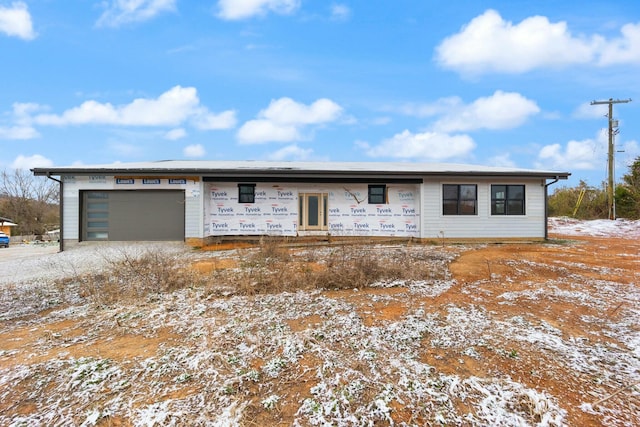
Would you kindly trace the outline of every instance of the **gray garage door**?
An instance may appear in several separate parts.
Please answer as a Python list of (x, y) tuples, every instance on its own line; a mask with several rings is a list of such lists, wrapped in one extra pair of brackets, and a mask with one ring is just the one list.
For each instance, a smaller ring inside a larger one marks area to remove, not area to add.
[(84, 191), (82, 197), (82, 240), (136, 241), (184, 241), (185, 218), (184, 205), (185, 198), (184, 191), (151, 191), (134, 190), (130, 191)]

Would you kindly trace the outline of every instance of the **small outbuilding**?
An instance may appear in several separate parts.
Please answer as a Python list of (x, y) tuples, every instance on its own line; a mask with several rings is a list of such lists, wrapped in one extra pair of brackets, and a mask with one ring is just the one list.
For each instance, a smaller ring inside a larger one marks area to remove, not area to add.
[(2, 232), (6, 234), (6, 235), (10, 237), (12, 228), (13, 227), (17, 226), (17, 224), (12, 221), (12, 220), (8, 218), (0, 217), (0, 232)]
[(434, 163), (351, 163), (317, 162), (215, 161), (161, 161), (155, 162), (34, 168), (32, 172), (38, 176), (47, 176), (59, 182), (61, 189), (61, 248), (85, 241), (184, 241), (196, 247), (215, 240), (245, 236), (274, 236), (330, 238), (352, 237), (472, 240), (480, 241), (541, 240), (547, 238), (547, 190), (550, 185), (569, 176), (567, 172)]

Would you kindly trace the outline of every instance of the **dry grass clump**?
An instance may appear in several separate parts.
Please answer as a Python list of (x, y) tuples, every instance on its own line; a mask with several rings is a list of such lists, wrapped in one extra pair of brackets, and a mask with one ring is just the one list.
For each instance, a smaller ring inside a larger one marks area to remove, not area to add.
[(123, 252), (112, 259), (107, 259), (107, 267), (99, 272), (84, 275), (75, 279), (79, 284), (79, 291), (81, 295), (99, 304), (110, 305), (120, 301), (147, 299), (161, 293), (198, 285), (202, 283), (202, 275), (191, 269), (185, 269), (178, 259), (159, 249), (151, 249), (138, 253)]
[(250, 295), (264, 293), (292, 292), (308, 289), (360, 289), (379, 282), (439, 280), (446, 278), (447, 271), (445, 264), (440, 262), (436, 254), (428, 254), (418, 248), (405, 247), (393, 249), (382, 246), (369, 246), (347, 245), (330, 248), (320, 247), (298, 251), (287, 247), (277, 240), (264, 240), (257, 249), (243, 256), (237, 269), (213, 271), (208, 282), (222, 286), (211, 288), (213, 293), (234, 294)]
[(440, 280), (446, 279), (447, 270), (435, 254), (429, 254), (419, 250), (421, 248), (411, 248), (407, 247), (393, 248), (381, 246), (373, 247), (351, 245), (338, 248), (330, 253), (324, 261), (326, 268), (316, 271), (316, 287), (326, 289), (336, 289), (363, 288), (377, 282)]
[(215, 268), (209, 271), (192, 266), (186, 267), (183, 260), (175, 257), (159, 248), (149, 249), (138, 253), (122, 252), (106, 262), (106, 267), (97, 272), (77, 276), (67, 282), (77, 287), (79, 294), (97, 304), (110, 305), (124, 301), (134, 302), (148, 300), (158, 294), (188, 287), (206, 287), (206, 294), (222, 296), (291, 292), (313, 289), (360, 289), (379, 282), (442, 280), (447, 278), (446, 262), (442, 262), (437, 252), (406, 246), (399, 247), (354, 245), (308, 247), (302, 250), (288, 246), (286, 241), (276, 238), (266, 238), (261, 240), (259, 247), (238, 251), (236, 268)]

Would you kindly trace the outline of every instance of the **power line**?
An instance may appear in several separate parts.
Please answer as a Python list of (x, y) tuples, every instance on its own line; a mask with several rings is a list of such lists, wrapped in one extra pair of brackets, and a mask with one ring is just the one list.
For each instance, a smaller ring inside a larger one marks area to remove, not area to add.
[(608, 210), (609, 219), (615, 219), (616, 214), (615, 211), (614, 186), (614, 157), (615, 153), (614, 146), (614, 137), (618, 132), (618, 120), (614, 120), (613, 115), (613, 104), (632, 102), (631, 99), (627, 99), (623, 100), (610, 98), (609, 100), (603, 101), (592, 101), (590, 105), (608, 104), (608, 184), (607, 188)]

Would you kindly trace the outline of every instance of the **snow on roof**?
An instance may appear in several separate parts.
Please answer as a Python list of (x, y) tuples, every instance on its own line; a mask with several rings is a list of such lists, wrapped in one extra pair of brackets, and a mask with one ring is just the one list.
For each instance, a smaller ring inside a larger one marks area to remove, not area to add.
[(379, 162), (284, 162), (262, 161), (208, 161), (166, 160), (161, 161), (130, 163), (117, 163), (97, 165), (77, 165), (65, 167), (45, 167), (31, 169), (37, 175), (48, 175), (102, 173), (194, 173), (198, 174), (242, 172), (274, 174), (279, 173), (343, 173), (347, 174), (366, 173), (381, 173), (399, 175), (415, 174), (440, 175), (452, 174), (475, 175), (508, 175), (533, 176), (566, 179), (571, 173), (557, 171), (496, 167), (464, 164), (442, 163)]
[(11, 227), (13, 226), (17, 226), (17, 224), (6, 218), (0, 217), (0, 226), (7, 226)]

